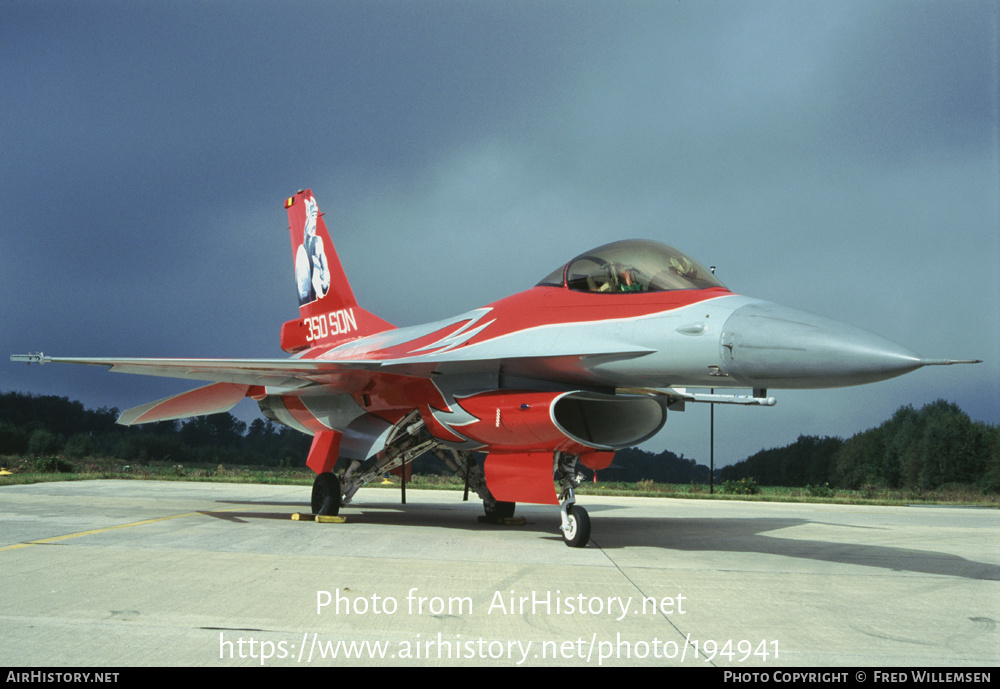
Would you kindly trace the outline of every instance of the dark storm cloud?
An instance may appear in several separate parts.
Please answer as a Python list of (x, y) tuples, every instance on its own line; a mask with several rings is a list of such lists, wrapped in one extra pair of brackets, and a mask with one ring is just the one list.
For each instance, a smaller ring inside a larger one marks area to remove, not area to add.
[(914, 155), (988, 154), (996, 127), (996, 7), (986, 3), (962, 2), (954, 3), (917, 3), (904, 10), (898, 5), (874, 5), (845, 36), (845, 43), (853, 49), (843, 53), (838, 78), (832, 86), (842, 107), (840, 121), (848, 135), (844, 140), (856, 142), (851, 154), (877, 156), (891, 164), (908, 163)]

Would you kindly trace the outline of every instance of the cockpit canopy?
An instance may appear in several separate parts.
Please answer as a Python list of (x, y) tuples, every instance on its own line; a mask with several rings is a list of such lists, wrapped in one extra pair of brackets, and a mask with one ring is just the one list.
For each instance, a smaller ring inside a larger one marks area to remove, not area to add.
[(649, 240), (625, 240), (607, 244), (582, 254), (556, 270), (539, 282), (538, 286), (566, 287), (572, 290), (599, 293), (648, 292), (725, 287), (708, 269), (685, 254), (670, 246)]

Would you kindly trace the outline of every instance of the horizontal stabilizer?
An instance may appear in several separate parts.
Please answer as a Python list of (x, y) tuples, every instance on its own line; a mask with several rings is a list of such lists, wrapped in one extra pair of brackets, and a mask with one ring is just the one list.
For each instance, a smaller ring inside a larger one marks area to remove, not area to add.
[(243, 399), (250, 386), (227, 383), (215, 383), (127, 410), (120, 415), (117, 423), (125, 426), (227, 412)]

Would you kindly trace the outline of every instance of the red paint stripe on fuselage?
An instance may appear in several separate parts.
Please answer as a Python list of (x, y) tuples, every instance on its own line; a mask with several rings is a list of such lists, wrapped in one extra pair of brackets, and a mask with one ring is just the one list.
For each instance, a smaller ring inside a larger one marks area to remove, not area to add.
[(332, 429), (318, 420), (316, 416), (311, 413), (299, 397), (291, 396), (282, 396), (282, 401), (286, 409), (295, 419), (299, 423), (303, 426), (316, 433), (328, 431)]
[[(520, 332), (548, 326), (595, 323), (641, 318), (671, 311), (732, 294), (728, 289), (722, 287), (694, 290), (606, 294), (583, 292), (557, 287), (536, 287), (487, 305), (480, 311), (481, 315), (459, 320), (429, 332), (422, 332), (411, 339), (385, 347), (363, 346), (356, 349), (316, 348), (305, 354), (303, 358), (337, 358), (342, 351), (355, 360), (399, 360), (409, 357), (433, 355), (437, 351), (446, 350), (452, 352)], [(468, 340), (461, 341), (460, 334), (469, 330)], [(428, 346), (441, 341), (441, 350)], [(489, 324), (478, 332), (474, 330), (484, 324)]]

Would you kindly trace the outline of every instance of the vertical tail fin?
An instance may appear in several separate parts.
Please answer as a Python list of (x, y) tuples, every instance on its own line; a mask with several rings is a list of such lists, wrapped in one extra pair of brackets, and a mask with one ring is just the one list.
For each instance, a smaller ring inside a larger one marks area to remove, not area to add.
[(311, 191), (306, 189), (287, 199), (285, 204), (288, 214), (300, 314), (300, 318), (283, 324), (281, 335), (281, 347), (286, 352), (299, 352), (315, 346), (336, 345), (361, 337), (390, 329), (394, 326), (359, 307)]

